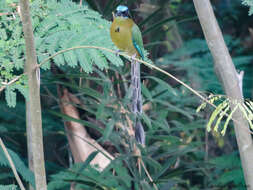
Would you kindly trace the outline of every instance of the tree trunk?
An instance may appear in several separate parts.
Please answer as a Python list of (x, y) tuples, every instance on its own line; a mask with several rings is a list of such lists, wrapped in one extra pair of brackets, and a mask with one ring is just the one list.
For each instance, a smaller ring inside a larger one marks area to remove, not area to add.
[[(214, 60), (214, 66), (217, 73), (216, 73), (220, 79), (226, 94), (230, 98), (235, 99), (241, 102), (244, 100), (240, 91), (239, 82), (237, 76), (236, 70), (233, 64), (232, 60), (225, 43), (221, 32), (215, 17), (211, 4), (209, 0), (193, 0), (197, 14), (199, 18), (208, 46), (210, 50)], [(247, 122), (244, 118), (239, 108), (232, 117), (237, 121), (234, 123), (237, 142), (239, 149), (245, 179), (246, 185), (248, 190), (253, 190), (253, 148), (251, 135), (249, 131), (249, 127)]]
[[(93, 139), (90, 136), (87, 131), (85, 127), (79, 123), (72, 121), (65, 121), (64, 124), (67, 137), (74, 160), (75, 163), (85, 162), (85, 161), (91, 153), (96, 151), (100, 151), (96, 156), (90, 163), (90, 164), (94, 166), (96, 165), (100, 167), (96, 168), (101, 171), (105, 169), (110, 163), (114, 158), (114, 157), (109, 154), (106, 150)], [(80, 119), (79, 113), (76, 107), (74, 105), (73, 107), (73, 102), (78, 101), (76, 102), (80, 101), (65, 88), (58, 88), (58, 93), (60, 97), (60, 104), (61, 112), (71, 117), (76, 119)]]
[(29, 159), (31, 158), (33, 159), (28, 162), (32, 162), (35, 178), (36, 190), (45, 190), (47, 189), (45, 168), (44, 163), (43, 139), (42, 130), (41, 110), (40, 99), (40, 87), (36, 73), (37, 60), (34, 39), (32, 26), (29, 7), (29, 0), (20, 0), (21, 16), (22, 22), (25, 41), (26, 51), (26, 57), (25, 70), (27, 74), (28, 78), (29, 94), (28, 99), (26, 104), (27, 114), (27, 134), (29, 142), (27, 147), (32, 149), (27, 151), (33, 155), (29, 155)]
[[(31, 124), (30, 125), (31, 121), (30, 111), (29, 107), (30, 107), (29, 103), (29, 99), (27, 99), (26, 102), (26, 125), (27, 141), (27, 147), (28, 161), (28, 165), (30, 170), (33, 171), (34, 171), (33, 165), (32, 142)], [(29, 190), (34, 190), (34, 189), (30, 183), (29, 188)], [(27, 72), (26, 70), (25, 68), (25, 72)]]

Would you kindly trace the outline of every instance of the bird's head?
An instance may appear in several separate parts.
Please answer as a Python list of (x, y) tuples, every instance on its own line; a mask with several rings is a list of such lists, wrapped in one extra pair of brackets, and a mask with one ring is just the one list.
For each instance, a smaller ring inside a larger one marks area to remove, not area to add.
[(116, 9), (115, 16), (118, 17), (129, 18), (130, 16), (128, 7), (123, 5), (119, 5)]

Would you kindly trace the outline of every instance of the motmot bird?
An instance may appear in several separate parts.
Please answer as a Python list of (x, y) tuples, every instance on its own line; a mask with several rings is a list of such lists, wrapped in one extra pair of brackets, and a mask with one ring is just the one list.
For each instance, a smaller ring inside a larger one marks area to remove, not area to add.
[(112, 24), (111, 25), (110, 32), (111, 38), (114, 44), (121, 50), (127, 53), (131, 56), (136, 56), (141, 58), (144, 59), (144, 48), (143, 43), (142, 36), (141, 32), (139, 28), (130, 17), (129, 10), (127, 6), (119, 5), (116, 9)]
[[(116, 8), (116, 12), (113, 16), (113, 21), (111, 25), (110, 32), (111, 38), (114, 44), (121, 50), (125, 52), (129, 55), (133, 57), (137, 57), (143, 59), (144, 59), (144, 49), (142, 37), (141, 32), (139, 28), (130, 17), (129, 10), (127, 6), (120, 5)], [(140, 63), (135, 61), (131, 61), (131, 82), (130, 89), (133, 91), (131, 96), (132, 102), (131, 107), (134, 114), (134, 121), (135, 135), (136, 141), (144, 145), (145, 143), (145, 133), (143, 127), (141, 123), (140, 116), (142, 113), (142, 101), (141, 92), (140, 69)]]

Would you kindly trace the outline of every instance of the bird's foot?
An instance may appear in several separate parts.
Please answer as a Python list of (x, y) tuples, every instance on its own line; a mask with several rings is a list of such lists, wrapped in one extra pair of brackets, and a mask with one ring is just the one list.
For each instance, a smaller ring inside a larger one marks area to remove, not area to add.
[(115, 53), (116, 56), (119, 57), (120, 50), (117, 49)]
[(135, 54), (131, 56), (130, 59), (131, 63), (136, 62), (135, 59), (136, 58), (136, 54)]

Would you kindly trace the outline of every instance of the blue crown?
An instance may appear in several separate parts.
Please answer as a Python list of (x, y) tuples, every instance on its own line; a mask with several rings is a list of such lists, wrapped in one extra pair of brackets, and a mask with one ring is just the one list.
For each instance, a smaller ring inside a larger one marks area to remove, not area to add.
[(128, 10), (128, 7), (123, 5), (119, 5), (116, 9), (117, 12), (124, 12)]

